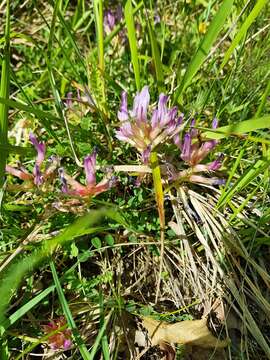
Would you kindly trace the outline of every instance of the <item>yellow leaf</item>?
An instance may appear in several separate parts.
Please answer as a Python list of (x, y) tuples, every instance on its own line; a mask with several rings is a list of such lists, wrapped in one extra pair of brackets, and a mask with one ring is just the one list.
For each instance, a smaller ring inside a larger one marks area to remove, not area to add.
[(152, 341), (152, 346), (161, 344), (165, 342), (167, 343), (184, 344), (197, 346), (207, 348), (221, 348), (226, 347), (229, 343), (229, 339), (224, 340), (220, 340), (215, 337), (207, 327), (207, 319), (205, 318), (198, 320), (188, 320), (172, 324), (164, 322), (160, 322), (148, 317), (143, 317), (143, 325), (147, 330)]

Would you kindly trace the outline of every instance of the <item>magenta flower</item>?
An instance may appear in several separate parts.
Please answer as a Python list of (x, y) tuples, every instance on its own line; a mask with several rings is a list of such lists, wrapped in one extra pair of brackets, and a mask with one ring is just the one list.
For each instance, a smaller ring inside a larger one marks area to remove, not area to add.
[(66, 321), (64, 317), (60, 317), (60, 318), (55, 320), (51, 320), (47, 325), (43, 325), (42, 327), (45, 334), (49, 334), (58, 330), (60, 330), (58, 332), (50, 336), (49, 335), (48, 341), (49, 345), (53, 350), (57, 350), (62, 349), (66, 350), (70, 349), (71, 345), (72, 345), (71, 336), (72, 335), (71, 330), (65, 328), (61, 329), (62, 328), (66, 326)]
[(46, 182), (44, 181), (50, 177), (57, 167), (59, 163), (59, 159), (54, 156), (49, 159), (49, 164), (43, 173), (41, 170), (41, 167), (44, 161), (45, 157), (46, 147), (44, 142), (38, 142), (37, 138), (30, 132), (29, 139), (37, 151), (37, 155), (34, 167), (32, 173), (27, 170), (23, 166), (19, 164), (17, 168), (13, 167), (9, 165), (6, 166), (6, 172), (19, 178), (24, 181), (28, 182), (30, 188), (34, 185), (39, 186)]
[(90, 197), (101, 193), (110, 189), (114, 185), (116, 181), (115, 177), (109, 176), (105, 177), (103, 180), (96, 184), (96, 151), (94, 150), (92, 154), (85, 157), (84, 160), (84, 167), (86, 182), (85, 186), (69, 175), (61, 168), (59, 171), (60, 178), (62, 185), (62, 191), (67, 194), (73, 196), (86, 197)]
[(122, 124), (116, 133), (116, 137), (120, 140), (128, 143), (137, 149), (141, 154), (143, 162), (147, 163), (151, 151), (159, 144), (163, 142), (166, 138), (174, 136), (177, 133), (182, 129), (183, 114), (179, 118), (177, 115), (177, 107), (175, 107), (168, 109), (167, 104), (168, 98), (165, 94), (161, 93), (159, 97), (158, 106), (152, 112), (151, 121), (148, 117), (148, 111), (150, 100), (148, 88), (146, 85), (134, 98), (133, 109), (129, 111), (127, 104), (127, 93), (123, 91), (121, 98), (120, 108), (118, 112), (118, 118)]

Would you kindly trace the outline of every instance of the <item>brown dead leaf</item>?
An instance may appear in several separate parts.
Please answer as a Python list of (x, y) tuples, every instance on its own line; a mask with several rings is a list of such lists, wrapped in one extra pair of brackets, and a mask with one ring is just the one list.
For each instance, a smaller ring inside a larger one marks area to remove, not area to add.
[(197, 346), (205, 348), (222, 348), (226, 347), (229, 343), (229, 339), (224, 340), (220, 340), (215, 337), (207, 327), (207, 319), (205, 318), (198, 320), (188, 320), (172, 324), (164, 322), (160, 322), (148, 317), (143, 317), (142, 321), (144, 326), (147, 330), (152, 341), (152, 345), (156, 345), (164, 343), (173, 344), (171, 343), (180, 344), (185, 344)]

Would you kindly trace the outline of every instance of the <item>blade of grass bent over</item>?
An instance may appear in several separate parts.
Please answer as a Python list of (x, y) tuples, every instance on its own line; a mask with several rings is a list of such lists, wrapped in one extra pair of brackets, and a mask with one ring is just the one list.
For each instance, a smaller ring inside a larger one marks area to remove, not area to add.
[(200, 44), (198, 49), (191, 61), (180, 84), (180, 86), (175, 95), (175, 101), (179, 102), (182, 95), (184, 91), (189, 85), (192, 79), (198, 71), (206, 58), (211, 48), (223, 26), (230, 12), (233, 5), (233, 0), (224, 0), (223, 2), (211, 23), (205, 36)]
[[(5, 42), (4, 53), (2, 61), (1, 79), (0, 90), (0, 97), (6, 100), (9, 98), (10, 73), (10, 12), (10, 4), (9, 0), (7, 0), (6, 7), (6, 14), (5, 37)], [(8, 130), (8, 105), (4, 103), (0, 103), (0, 144), (5, 146), (8, 142), (7, 136)], [(4, 149), (1, 153), (0, 160), (0, 190), (4, 183), (5, 167), (8, 154), (8, 150)]]

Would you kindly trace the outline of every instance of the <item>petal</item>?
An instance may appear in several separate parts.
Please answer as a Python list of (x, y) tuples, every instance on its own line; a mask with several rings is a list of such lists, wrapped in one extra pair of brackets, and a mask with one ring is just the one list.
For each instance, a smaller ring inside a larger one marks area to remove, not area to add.
[(94, 150), (91, 155), (86, 156), (84, 159), (84, 167), (86, 176), (86, 180), (87, 186), (95, 186), (96, 182), (96, 157), (97, 153), (96, 150)]
[(144, 86), (142, 90), (136, 95), (134, 100), (133, 109), (131, 113), (131, 116), (137, 119), (139, 123), (142, 122), (146, 122), (147, 118), (147, 113), (150, 100), (150, 94), (149, 96), (148, 86)]
[(154, 131), (156, 127), (157, 127), (159, 119), (158, 116), (158, 109), (154, 109), (152, 115), (151, 122), (151, 126)]
[(176, 127), (181, 125), (182, 119), (183, 118), (180, 118), (176, 119), (177, 111), (178, 111), (177, 107), (173, 107), (173, 108), (169, 110), (167, 115), (168, 121), (166, 131), (168, 134), (169, 135), (173, 133), (176, 129)]
[(107, 32), (112, 31), (113, 27), (114, 29), (115, 23), (115, 16), (111, 10), (109, 10), (105, 12), (104, 17), (104, 25), (106, 29), (105, 29)]
[(162, 127), (162, 124), (165, 120), (165, 116), (166, 116), (168, 109), (167, 111), (167, 106), (166, 106), (168, 98), (165, 94), (161, 93), (159, 96), (158, 109), (158, 118)]
[(212, 128), (215, 129), (218, 127), (218, 119), (216, 118), (214, 118), (212, 124)]
[(66, 97), (66, 101), (65, 104), (67, 108), (71, 108), (72, 106), (72, 94), (73, 96), (72, 92), (68, 92)]
[(192, 119), (190, 126), (190, 133), (192, 138), (196, 138), (198, 135), (198, 130), (194, 128), (196, 125), (196, 120), (194, 119)]
[(45, 157), (46, 146), (44, 142), (39, 142), (33, 133), (30, 133), (29, 138), (29, 139), (36, 149), (37, 153), (37, 156), (36, 163), (39, 167), (43, 161)]
[(68, 193), (68, 189), (67, 182), (65, 178), (65, 174), (63, 168), (59, 168), (58, 173), (59, 173), (60, 181), (62, 185), (62, 188), (61, 189), (63, 193)]
[[(78, 196), (86, 196), (88, 193), (87, 187), (81, 184), (70, 176), (64, 172), (63, 168), (62, 171), (62, 179), (64, 179), (64, 181), (62, 181), (62, 183), (64, 187), (64, 189), (61, 189), (65, 192), (71, 195)], [(66, 184), (70, 185), (71, 189), (72, 190), (67, 189), (67, 186), (64, 184)]]
[(21, 179), (22, 180), (32, 180), (33, 178), (33, 176), (29, 173), (25, 171), (20, 170), (12, 167), (8, 165), (6, 165), (6, 169), (5, 167), (6, 172)]
[(177, 115), (178, 108), (176, 106), (168, 110), (164, 117), (160, 121), (160, 126), (163, 127), (170, 123), (173, 123), (171, 122), (177, 120), (175, 119)]
[(212, 140), (209, 141), (205, 142), (198, 148), (198, 142), (192, 145), (192, 150), (191, 161), (192, 165), (196, 165), (200, 163), (209, 153), (215, 147), (218, 141)]
[(206, 166), (209, 168), (207, 169), (211, 171), (215, 171), (219, 169), (220, 169), (221, 165), (222, 167), (222, 162), (224, 158), (224, 154), (220, 154), (217, 158), (217, 159), (212, 162)]
[(173, 138), (173, 140), (176, 146), (181, 150), (182, 150), (183, 146), (181, 139), (179, 134), (176, 134)]
[(188, 162), (190, 160), (191, 154), (191, 137), (189, 133), (186, 133), (184, 137), (183, 147), (182, 150), (181, 157), (183, 160)]
[(127, 99), (127, 92), (123, 91), (121, 95), (120, 110), (119, 108), (118, 114), (118, 118), (120, 121), (124, 121), (128, 120), (129, 116), (128, 116)]
[(35, 185), (40, 186), (44, 181), (39, 165), (36, 163), (33, 170), (34, 180)]
[(65, 339), (63, 345), (64, 350), (68, 350), (71, 346), (72, 345), (72, 341), (69, 339)]

